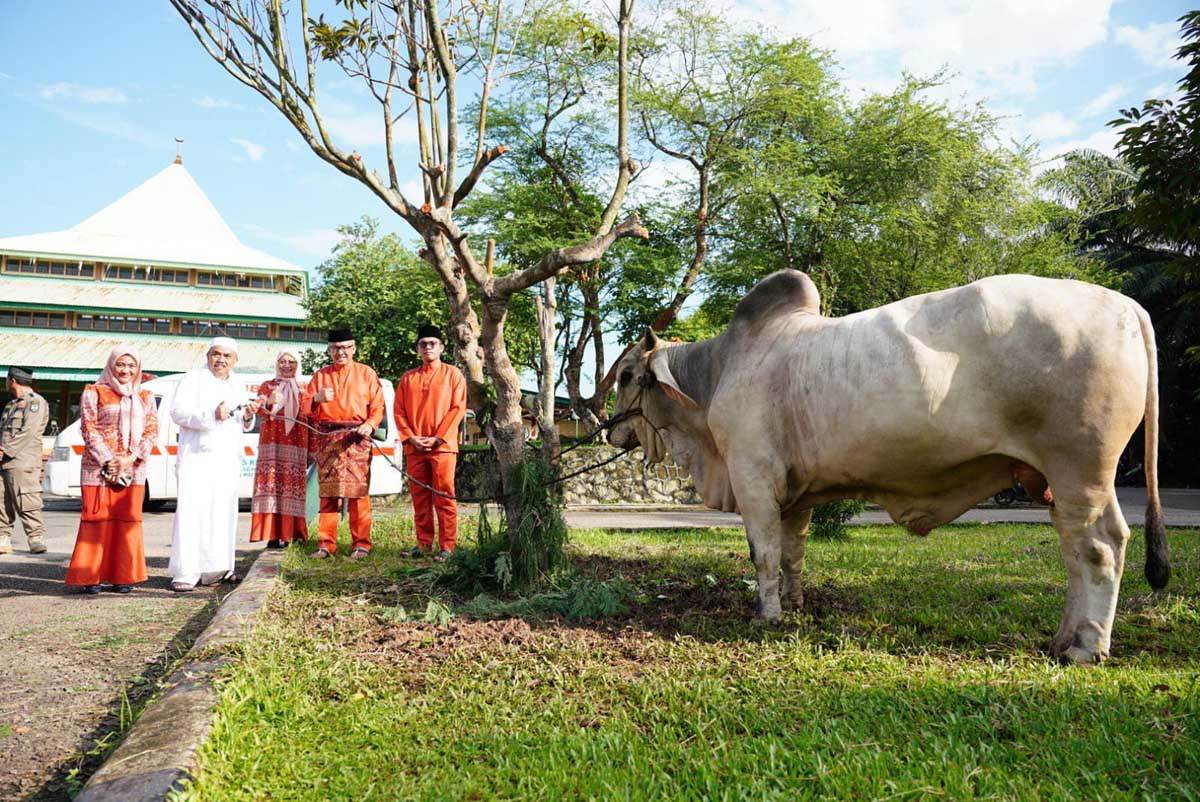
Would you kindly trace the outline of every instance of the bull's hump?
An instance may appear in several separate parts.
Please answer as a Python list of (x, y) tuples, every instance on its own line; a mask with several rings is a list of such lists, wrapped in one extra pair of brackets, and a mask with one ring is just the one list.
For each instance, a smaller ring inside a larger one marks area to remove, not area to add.
[(763, 279), (737, 304), (732, 320), (733, 324), (755, 328), (780, 316), (801, 313), (819, 315), (820, 299), (819, 293), (814, 283), (805, 273), (790, 269), (784, 269), (771, 274)]

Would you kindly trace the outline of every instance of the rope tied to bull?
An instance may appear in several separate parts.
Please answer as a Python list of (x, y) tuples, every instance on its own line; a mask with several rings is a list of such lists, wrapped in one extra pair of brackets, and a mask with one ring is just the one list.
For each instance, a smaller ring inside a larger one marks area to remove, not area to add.
[[(472, 504), (503, 501), (511, 497), (513, 493), (505, 493), (475, 497), (462, 497), (445, 493), (415, 478), (394, 461), (389, 455), (372, 444), (372, 454), (378, 453), (382, 457), (407, 480), (440, 497), (462, 503)], [(602, 423), (600, 427), (568, 448), (560, 451), (555, 460), (559, 459), (562, 455), (595, 439), (608, 430), (624, 421), (642, 414), (640, 407), (630, 409)], [(606, 459), (565, 475), (557, 477), (546, 484), (553, 486), (598, 469), (619, 459), (634, 450), (637, 446), (627, 448)], [(281, 414), (270, 415), (272, 419), (289, 421), (319, 435), (354, 430), (358, 427), (335, 427), (321, 431), (304, 421)], [(236, 414), (244, 409), (244, 405), (238, 405), (231, 414)]]

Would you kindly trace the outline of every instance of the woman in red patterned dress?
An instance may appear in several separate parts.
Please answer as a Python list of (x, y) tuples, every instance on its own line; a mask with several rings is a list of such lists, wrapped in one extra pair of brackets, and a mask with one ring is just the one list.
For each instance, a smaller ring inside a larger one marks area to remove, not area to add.
[(147, 461), (154, 447), (158, 431), (155, 399), (150, 391), (142, 389), (141, 357), (131, 345), (112, 348), (105, 370), (96, 384), (86, 386), (81, 397), (81, 430), (85, 445), (81, 471), (82, 509), (77, 539), (64, 584), (82, 587), (84, 594), (99, 594), (103, 582), (111, 583), (114, 592), (129, 593), (133, 584), (147, 580), (143, 541), (142, 516)]
[(261, 384), (257, 391), (262, 404), (258, 413), (262, 418), (252, 507), (251, 541), (267, 540), (267, 548), (283, 548), (294, 540), (307, 541), (306, 494), (306, 471), (309, 460), (310, 431), (296, 421), (308, 422), (300, 415), (299, 402), (304, 386), (297, 381), (300, 365), (299, 352), (285, 347), (276, 358), (276, 378)]

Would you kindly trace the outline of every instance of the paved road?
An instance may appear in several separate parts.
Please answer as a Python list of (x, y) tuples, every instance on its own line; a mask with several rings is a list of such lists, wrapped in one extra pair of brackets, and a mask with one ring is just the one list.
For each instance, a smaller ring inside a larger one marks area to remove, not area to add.
[[(580, 528), (632, 528), (721, 527), (741, 526), (740, 515), (697, 508), (675, 511), (658, 508), (645, 510), (588, 508), (568, 511), (566, 516), (569, 526)], [(993, 522), (1050, 523), (1048, 508), (1030, 504), (1018, 505), (1008, 507), (976, 508), (959, 517), (958, 522)], [(1200, 490), (1167, 490), (1161, 490), (1165, 520), (1169, 526), (1200, 526)], [(1118, 488), (1118, 497), (1128, 523), (1138, 525), (1145, 519), (1145, 488)], [(869, 510), (851, 520), (856, 524), (882, 524), (893, 522), (883, 510)]]
[[(567, 510), (566, 516), (569, 526), (581, 528), (652, 528), (741, 526), (741, 516), (731, 513), (721, 513), (697, 507), (676, 510), (624, 508), (605, 509), (589, 508)], [(79, 505), (78, 500), (48, 499), (45, 517), (49, 552), (45, 559), (69, 559), (78, 525)], [(1172, 526), (1200, 526), (1200, 490), (1168, 490), (1162, 491), (1165, 521)], [(1048, 509), (1038, 506), (1018, 504), (1010, 507), (976, 508), (958, 519), (964, 522), (1002, 522), (1049, 523)], [(144, 526), (147, 557), (168, 557), (173, 513), (168, 509), (162, 512), (146, 513)], [(1131, 524), (1139, 524), (1144, 518), (1145, 490), (1138, 488), (1120, 488), (1117, 492), (1127, 519)], [(256, 551), (262, 544), (248, 544), (249, 512), (240, 514), (238, 551)], [(881, 510), (869, 510), (853, 519), (852, 523), (891, 523), (890, 518)], [(24, 545), (23, 536), (13, 539), (20, 556)]]

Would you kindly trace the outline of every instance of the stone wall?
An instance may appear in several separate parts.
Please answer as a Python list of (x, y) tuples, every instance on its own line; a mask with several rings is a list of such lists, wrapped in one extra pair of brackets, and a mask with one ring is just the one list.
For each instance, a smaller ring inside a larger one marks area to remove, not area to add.
[[(627, 504), (699, 504), (700, 500), (689, 474), (669, 457), (663, 463), (647, 466), (641, 461), (641, 451), (636, 451), (599, 468), (564, 482), (564, 502), (568, 505)], [(456, 478), (456, 494), (462, 497), (480, 496), (496, 492), (498, 487), (498, 471), (493, 451), (464, 451), (460, 456)], [(568, 474), (610, 458), (620, 452), (612, 447), (585, 447), (566, 453), (562, 459), (562, 472)]]

